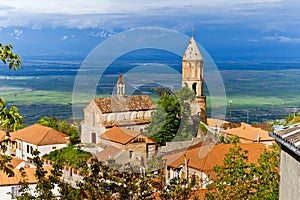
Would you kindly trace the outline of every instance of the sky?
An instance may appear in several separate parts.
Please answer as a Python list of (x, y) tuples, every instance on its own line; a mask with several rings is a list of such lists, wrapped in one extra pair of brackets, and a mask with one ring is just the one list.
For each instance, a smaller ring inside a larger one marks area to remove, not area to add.
[(160, 27), (175, 30), (191, 36), (194, 29), (195, 38), (215, 60), (237, 60), (241, 59), (250, 60), (276, 59), (281, 60), (300, 60), (300, 2), (296, 0), (185, 0), (172, 0), (94, 0), (14, 0), (6, 1), (0, 0), (0, 42), (4, 44), (10, 43), (14, 45), (15, 51), (24, 56), (75, 56), (84, 57), (98, 44), (108, 38), (120, 32), (140, 27)]

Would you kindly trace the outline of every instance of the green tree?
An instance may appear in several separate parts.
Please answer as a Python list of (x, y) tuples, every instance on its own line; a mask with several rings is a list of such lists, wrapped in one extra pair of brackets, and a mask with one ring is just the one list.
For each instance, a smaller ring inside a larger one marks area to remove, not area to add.
[(15, 131), (21, 128), (22, 128), (22, 123), (24, 122), (24, 118), (22, 117), (18, 111), (18, 108), (14, 106), (11, 106), (8, 110), (6, 103), (6, 101), (2, 98), (0, 98), (0, 115), (1, 127), (6, 133), (9, 138), (9, 132)]
[(104, 162), (99, 161), (96, 159), (91, 159), (91, 163), (89, 166), (87, 165), (82, 168), (81, 174), (84, 178), (82, 183), (81, 181), (78, 185), (82, 190), (86, 191), (87, 195), (88, 196), (89, 196), (91, 200), (104, 199), (109, 199), (112, 194), (116, 193), (118, 188), (117, 182), (117, 178), (118, 177), (114, 176), (115, 171), (114, 171), (103, 163)]
[(13, 69), (12, 68), (16, 71), (17, 69), (22, 68), (21, 63), (22, 65), (22, 62), (18, 54), (16, 54), (12, 52), (13, 46), (10, 44), (6, 45), (2, 45), (0, 42), (0, 58), (3, 63), (6, 64), (8, 63), (9, 69)]
[(272, 147), (261, 155), (257, 165), (255, 165), (252, 163), (248, 163), (247, 151), (243, 150), (239, 145), (234, 148), (230, 149), (230, 152), (226, 154), (222, 166), (215, 166), (214, 169), (216, 176), (214, 182), (208, 185), (209, 193), (206, 194), (206, 199), (220, 199), (224, 200), (228, 199), (278, 199), (279, 179), (279, 152), (278, 147)]
[(168, 90), (156, 89), (156, 90), (160, 96), (160, 101), (159, 99), (157, 109), (153, 114), (151, 122), (146, 128), (146, 134), (155, 139), (159, 147), (166, 144), (166, 142), (172, 141), (175, 137), (175, 140), (187, 140), (191, 139), (194, 135), (191, 128), (191, 124), (189, 122), (191, 116), (190, 103), (194, 96), (193, 92), (186, 87), (181, 90), (174, 93), (172, 93)]
[[(7, 138), (3, 141), (0, 143), (1, 151), (2, 152), (0, 156), (0, 170), (3, 171), (10, 176), (13, 176), (14, 174), (12, 169), (12, 165), (10, 164), (11, 158), (9, 155), (3, 153), (7, 151), (7, 145), (10, 139), (9, 138), (9, 132), (17, 130), (21, 125), (24, 119), (23, 118), (18, 112), (18, 108), (14, 106), (8, 109), (7, 108), (5, 100), (2, 98), (0, 98), (0, 118), (1, 128), (6, 132)], [(2, 45), (0, 42), (0, 57), (1, 61), (5, 64), (9, 63), (8, 64), (9, 69), (13, 68), (15, 71), (19, 68), (22, 68), (21, 65), (22, 62), (17, 54), (14, 54), (12, 51), (13, 46), (9, 44), (7, 45)]]
[(218, 199), (223, 200), (228, 199), (254, 199), (254, 194), (253, 187), (255, 183), (253, 171), (254, 171), (255, 165), (251, 163), (247, 163), (248, 158), (247, 151), (243, 150), (240, 146), (236, 146), (235, 148), (231, 148), (229, 152), (224, 159), (222, 166), (215, 166), (214, 170), (216, 174), (216, 178), (213, 183), (208, 186), (210, 192), (206, 195), (206, 199)]
[(0, 98), (0, 115), (1, 129), (5, 131), (6, 132), (6, 136), (5, 140), (0, 143), (1, 150), (2, 152), (0, 156), (0, 170), (5, 172), (7, 175), (12, 176), (14, 175), (12, 168), (12, 166), (10, 163), (11, 159), (10, 155), (3, 153), (7, 151), (7, 146), (10, 141), (10, 132), (15, 131), (21, 127), (24, 120), (24, 118), (19, 114), (18, 109), (17, 107), (13, 106), (11, 106), (8, 110), (5, 100), (2, 98)]
[(189, 183), (186, 179), (178, 178), (174, 178), (170, 180), (170, 182), (167, 187), (166, 190), (163, 191), (160, 196), (162, 199), (171, 200), (186, 200), (194, 196), (194, 192), (193, 187), (194, 187), (196, 183), (196, 178), (194, 174), (191, 178), (190, 182)]
[(259, 164), (256, 168), (255, 173), (255, 177), (258, 181), (256, 186), (255, 195), (256, 199), (273, 200), (277, 200), (279, 196), (279, 183), (280, 177), (279, 173), (280, 157), (280, 149), (278, 145), (274, 144), (269, 148), (261, 155), (259, 160)]

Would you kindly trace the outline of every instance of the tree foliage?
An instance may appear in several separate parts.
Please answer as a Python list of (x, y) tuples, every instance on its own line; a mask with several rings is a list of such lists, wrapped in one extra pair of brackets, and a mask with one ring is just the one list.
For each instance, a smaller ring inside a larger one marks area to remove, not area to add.
[(231, 199), (278, 199), (279, 179), (279, 154), (278, 147), (272, 147), (264, 152), (261, 156), (257, 166), (252, 163), (248, 163), (247, 151), (243, 150), (239, 145), (234, 148), (230, 149), (230, 152), (226, 154), (222, 166), (215, 166), (214, 170), (216, 174), (216, 179), (208, 186), (209, 192), (206, 196), (206, 199), (218, 199), (222, 200)]
[(166, 190), (162, 191), (161, 195), (159, 196), (163, 199), (170, 200), (185, 200), (189, 199), (193, 196), (195, 191), (193, 190), (193, 186), (194, 188), (196, 182), (196, 178), (194, 174), (191, 178), (191, 180), (189, 181), (185, 179), (179, 178), (178, 177), (171, 179), (169, 185), (168, 184)]
[(173, 140), (187, 140), (191, 139), (194, 135), (189, 121), (191, 116), (190, 103), (194, 97), (194, 93), (186, 87), (185, 87), (178, 91), (173, 93), (168, 90), (156, 89), (156, 90), (160, 96), (160, 101), (159, 99), (157, 109), (153, 114), (151, 122), (146, 129), (146, 134), (155, 139), (158, 145), (161, 146)]
[(6, 45), (2, 45), (0, 42), (0, 58), (3, 63), (6, 64), (8, 63), (9, 69), (13, 69), (12, 68), (16, 71), (17, 69), (22, 68), (21, 63), (22, 65), (22, 62), (18, 54), (16, 54), (12, 52), (13, 47), (14, 46), (10, 44)]
[(14, 106), (12, 106), (9, 108), (7, 107), (6, 102), (3, 98), (0, 98), (0, 115), (1, 127), (7, 134), (7, 136), (9, 136), (9, 132), (15, 131), (21, 128), (22, 128), (22, 123), (24, 122), (24, 118), (22, 117), (18, 111), (18, 108)]

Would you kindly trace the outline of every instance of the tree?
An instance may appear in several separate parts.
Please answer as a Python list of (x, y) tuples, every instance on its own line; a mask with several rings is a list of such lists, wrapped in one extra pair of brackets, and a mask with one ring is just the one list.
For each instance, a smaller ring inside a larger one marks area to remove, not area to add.
[(2, 98), (0, 98), (0, 115), (1, 127), (6, 133), (9, 138), (9, 134), (11, 131), (15, 131), (21, 128), (24, 121), (24, 119), (20, 114), (18, 111), (18, 108), (14, 106), (12, 106), (8, 109), (6, 105), (6, 101)]
[(194, 192), (193, 187), (194, 187), (196, 183), (196, 178), (194, 174), (191, 178), (191, 180), (189, 183), (186, 179), (178, 178), (179, 177), (171, 179), (170, 182), (165, 191), (162, 192), (160, 196), (162, 199), (173, 200), (186, 200), (193, 196), (194, 194)]
[(212, 199), (210, 200), (217, 199), (223, 200), (230, 199), (254, 199), (254, 194), (253, 187), (255, 183), (254, 174), (254, 170), (255, 166), (251, 163), (247, 163), (248, 158), (247, 151), (243, 150), (240, 146), (236, 146), (235, 148), (231, 148), (229, 152), (224, 159), (223, 166), (215, 166), (214, 170), (216, 174), (216, 178), (213, 183), (207, 186), (210, 192), (206, 195), (206, 199)]
[(16, 71), (17, 69), (22, 68), (21, 63), (22, 65), (22, 62), (18, 54), (16, 54), (12, 52), (13, 46), (10, 44), (6, 45), (2, 45), (0, 42), (0, 58), (3, 63), (6, 64), (8, 63), (9, 67), (9, 69), (13, 69), (12, 68)]
[[(14, 106), (7, 110), (6, 103), (4, 99), (0, 97), (0, 119), (1, 127), (6, 133), (7, 137), (5, 140), (0, 143), (1, 150), (2, 152), (0, 156), (0, 170), (3, 171), (10, 176), (13, 176), (14, 174), (12, 169), (12, 165), (10, 163), (11, 159), (10, 155), (4, 154), (3, 154), (7, 149), (7, 145), (9, 141), (9, 133), (10, 131), (14, 131), (18, 129), (22, 123), (24, 119), (23, 118), (18, 112), (18, 108)], [(21, 65), (22, 62), (17, 54), (14, 54), (12, 51), (13, 46), (9, 44), (10, 45), (2, 45), (0, 42), (0, 58), (3, 63), (9, 65), (9, 69), (13, 68), (15, 71), (19, 68), (22, 68)]]
[(234, 148), (230, 149), (230, 152), (226, 154), (222, 166), (215, 166), (214, 170), (216, 174), (214, 182), (208, 185), (209, 193), (206, 194), (206, 199), (220, 199), (224, 200), (229, 199), (274, 199), (278, 199), (279, 181), (279, 150), (278, 146), (272, 146), (261, 155), (257, 165), (247, 162), (248, 160), (247, 151), (243, 150), (239, 145)]
[(261, 155), (259, 160), (259, 164), (256, 168), (255, 172), (255, 176), (258, 181), (257, 182), (255, 194), (256, 199), (258, 199), (277, 200), (279, 196), (279, 183), (280, 177), (279, 173), (280, 157), (280, 149), (278, 145), (274, 144), (269, 148)]
[(190, 102), (194, 94), (186, 87), (179, 91), (172, 93), (168, 90), (157, 89), (159, 95), (161, 95), (158, 104), (157, 109), (154, 113), (152, 117), (151, 123), (146, 127), (146, 134), (155, 139), (159, 147), (166, 144), (166, 142), (172, 141), (175, 137), (175, 140), (187, 140), (191, 139), (194, 135), (191, 128), (189, 121), (191, 116), (190, 106)]

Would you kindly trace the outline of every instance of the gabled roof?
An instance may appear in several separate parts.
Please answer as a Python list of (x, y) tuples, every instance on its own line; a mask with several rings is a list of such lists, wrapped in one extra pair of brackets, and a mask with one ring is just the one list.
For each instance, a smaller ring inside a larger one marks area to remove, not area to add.
[(20, 164), (23, 162), (26, 162), (21, 159), (14, 157), (13, 157), (10, 162), (11, 166), (12, 164), (13, 169), (14, 169)]
[(260, 129), (262, 128), (257, 128), (253, 127), (250, 125), (242, 122), (240, 127), (224, 130), (220, 131), (230, 136), (237, 136), (241, 138), (242, 139), (248, 140), (253, 142), (257, 142), (258, 140), (263, 142), (266, 141), (274, 141), (274, 138), (273, 138), (269, 136), (267, 131)]
[(201, 54), (199, 50), (196, 42), (194, 38), (194, 36), (192, 36), (187, 47), (182, 60), (189, 61), (201, 60), (203, 59)]
[[(21, 173), (20, 173), (19, 169), (14, 169), (13, 172), (14, 172), (14, 176), (12, 177), (7, 177), (9, 176), (5, 173), (1, 171), (0, 172), (0, 186), (13, 185), (19, 185), (19, 183), (22, 179)], [(35, 174), (36, 168), (29, 168), (25, 167), (24, 170), (26, 174), (26, 182), (30, 184), (37, 183), (37, 178), (36, 180)], [(44, 168), (47, 172), (51, 172), (49, 171), (53, 168), (50, 166), (45, 166)]]
[(39, 146), (57, 144), (64, 144), (68, 142), (62, 135), (63, 134), (51, 128), (43, 126), (38, 124), (34, 124), (34, 125), (24, 128), (15, 132), (11, 133), (11, 140), (16, 140), (16, 139), (33, 144)]
[(6, 132), (2, 130), (0, 130), (0, 142), (4, 141), (5, 140)]
[[(143, 135), (141, 133), (140, 132), (132, 130), (119, 127), (113, 127), (105, 132), (101, 135), (100, 136), (101, 139), (105, 139), (110, 141), (122, 144), (126, 144), (140, 135)], [(148, 137), (144, 135), (142, 136), (146, 137), (147, 141), (147, 143), (155, 143), (155, 141), (149, 137)]]
[(116, 147), (109, 145), (107, 145), (104, 150), (101, 151), (96, 154), (97, 159), (101, 161), (106, 161), (110, 159), (114, 159), (115, 156), (119, 154), (119, 153), (123, 151), (122, 150)]
[(122, 112), (129, 111), (137, 111), (155, 109), (155, 105), (154, 103), (148, 95), (138, 95), (136, 96), (129, 96), (117, 97), (101, 98), (97, 98), (93, 99), (93, 100), (102, 113)]
[(277, 140), (275, 141), (277, 141), (286, 147), (299, 156), (300, 156), (300, 124), (295, 124), (273, 132), (269, 134)]
[[(223, 161), (225, 157), (225, 154), (229, 152), (230, 148), (234, 148), (236, 146), (233, 144), (217, 144), (201, 142), (181, 152), (181, 154), (177, 153), (177, 159), (174, 159), (174, 155), (169, 155), (164, 157), (168, 160), (169, 156), (173, 162), (168, 163), (167, 160), (167, 165), (173, 168), (177, 168), (180, 166), (185, 164), (185, 158), (188, 162), (188, 166), (192, 168), (197, 169), (204, 172), (211, 171), (213, 170), (214, 166), (219, 165), (223, 165)], [(248, 163), (257, 163), (260, 156), (265, 150), (265, 146), (260, 143), (249, 143), (247, 144), (237, 144), (243, 149), (248, 151)]]
[(231, 123), (227, 121), (214, 118), (207, 118), (207, 123), (209, 127), (215, 127), (224, 128), (225, 123), (226, 124), (230, 124)]

